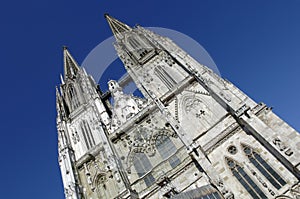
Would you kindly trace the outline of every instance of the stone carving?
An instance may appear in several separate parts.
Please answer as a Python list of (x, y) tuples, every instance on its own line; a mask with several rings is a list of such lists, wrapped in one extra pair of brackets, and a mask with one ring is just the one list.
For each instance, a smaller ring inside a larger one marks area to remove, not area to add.
[(94, 192), (96, 188), (96, 190), (97, 192), (99, 197), (102, 198), (104, 193), (107, 188), (106, 184), (107, 178), (105, 173), (101, 173), (97, 175), (95, 179), (95, 186), (93, 190)]
[[(299, 186), (291, 187), (298, 181), (296, 168), (299, 164), (296, 147), (299, 142), (294, 130), (270, 112), (265, 105), (259, 104), (249, 112), (247, 105), (251, 107), (255, 107), (255, 102), (233, 85), (220, 77), (192, 58), (169, 39), (162, 37), (141, 28), (132, 28), (106, 15), (114, 32), (130, 31), (121, 37), (117, 36), (116, 49), (127, 70), (129, 76), (120, 81), (121, 86), (125, 84), (131, 79), (135, 82), (147, 100), (143, 100), (123, 93), (117, 82), (110, 81), (110, 92), (104, 92), (84, 70), (80, 68), (66, 50), (64, 50), (65, 76), (62, 80), (61, 91), (57, 93), (57, 116), (59, 159), (67, 199), (90, 198), (147, 198), (170, 197), (177, 192), (184, 192), (213, 183), (213, 189), (217, 189), (224, 195), (219, 198), (250, 198), (252, 194), (247, 192), (246, 184), (267, 194), (270, 199), (281, 194), (279, 198), (300, 199)], [(278, 189), (266, 174), (271, 174), (271, 168), (264, 171), (255, 166), (263, 163), (252, 164), (253, 159), (247, 158), (242, 149), (237, 143), (244, 140), (258, 147), (257, 155), (262, 156), (278, 174), (285, 177), (286, 183)], [(94, 137), (81, 135), (81, 128), (77, 128), (82, 120), (86, 120)], [(228, 161), (226, 167), (220, 158), (226, 154), (240, 162)], [(138, 172), (139, 167), (147, 168), (147, 172), (128, 175), (126, 169), (130, 172), (130, 167)], [(132, 36), (138, 40), (133, 49), (127, 38)], [(175, 141), (176, 153), (171, 153), (170, 140)], [(251, 116), (258, 114), (254, 119), (245, 117), (240, 122), (239, 115)], [(83, 142), (90, 143), (93, 137), (97, 141), (86, 148)], [(213, 191), (209, 196), (204, 194), (203, 197), (216, 197)], [(265, 131), (267, 126), (271, 127), (275, 132)], [(234, 167), (232, 175), (228, 175), (230, 167)], [(151, 41), (151, 49), (145, 48)], [(69, 91), (68, 84), (75, 86)], [(148, 186), (147, 180), (155, 183)], [(283, 132), (273, 136), (278, 130)], [(253, 129), (258, 133), (250, 134)], [(240, 179), (247, 182), (242, 185)], [(232, 109), (237, 112), (232, 116)], [(271, 144), (275, 150), (268, 148)], [(164, 140), (169, 142), (164, 146)], [(141, 44), (144, 40), (148, 44)]]
[(145, 71), (144, 73), (143, 71), (142, 78), (143, 76), (143, 81), (149, 84), (153, 81), (153, 77), (148, 73), (150, 72)]
[(195, 90), (187, 90), (198, 94), (210, 96), (210, 94), (208, 92)]
[(237, 153), (237, 149), (234, 145), (230, 145), (232, 146), (229, 146), (227, 150), (230, 154), (235, 155)]
[(299, 183), (295, 185), (290, 189), (290, 192), (292, 196), (293, 199), (299, 199), (300, 197), (300, 183)]
[(282, 152), (284, 152), (285, 155), (289, 156), (293, 155), (294, 152), (287, 146), (286, 145), (280, 138), (276, 137), (272, 140), (272, 141), (275, 146)]
[(238, 117), (242, 115), (243, 113), (249, 109), (249, 108), (245, 103), (243, 106), (239, 108), (236, 112), (236, 116)]
[(258, 103), (254, 108), (253, 107), (251, 111), (255, 114), (258, 115), (261, 110), (264, 110), (262, 109), (266, 107), (266, 105), (265, 104), (261, 102), (262, 103)]
[(80, 140), (79, 136), (77, 131), (73, 132), (72, 133), (72, 139), (74, 144), (77, 144)]
[(163, 176), (160, 177), (157, 183), (161, 188), (160, 192), (162, 193), (160, 194), (166, 197), (169, 198), (179, 193), (179, 192), (173, 184), (172, 185), (171, 179), (163, 175)]
[(233, 193), (225, 186), (223, 180), (221, 179), (219, 179), (216, 185), (217, 185), (218, 190), (221, 192), (225, 199), (233, 199), (235, 198)]
[(231, 100), (230, 96), (229, 95), (222, 92), (219, 93), (220, 95), (221, 96), (227, 101), (230, 102)]
[(91, 185), (92, 185), (91, 173), (90, 172), (88, 168), (86, 162), (84, 165), (85, 173), (87, 181), (88, 184)]
[(156, 151), (155, 143), (156, 145), (156, 140), (159, 136), (164, 135), (169, 137), (173, 137), (177, 138), (177, 137), (176, 133), (170, 130), (165, 128), (152, 130), (152, 131), (146, 128), (141, 128), (135, 132), (134, 139), (133, 141), (129, 141), (130, 145), (129, 144), (130, 151), (127, 157), (127, 172), (131, 174), (131, 167), (133, 164), (134, 155), (137, 153), (145, 153), (150, 157), (155, 155)]
[(175, 101), (175, 118), (178, 122), (179, 121), (178, 112), (178, 99), (176, 96)]
[[(107, 178), (113, 178), (112, 172), (113, 173), (111, 168), (105, 164), (101, 162), (98, 160), (93, 162), (94, 170), (94, 172), (93, 177), (90, 177), (91, 188), (94, 192), (97, 187), (98, 189), (100, 184), (103, 187), (105, 187), (105, 184), (107, 180)], [(86, 172), (87, 177), (91, 176), (91, 174), (87, 173)], [(89, 172), (88, 169), (87, 171)], [(89, 179), (88, 182), (89, 184)]]
[(98, 119), (94, 116), (93, 116), (90, 123), (93, 130), (98, 129), (100, 129), (100, 125), (101, 125)]
[(66, 198), (71, 197), (74, 195), (76, 190), (75, 189), (75, 184), (69, 184), (67, 188), (66, 186), (64, 190), (65, 192)]
[(199, 112), (200, 113), (196, 113), (196, 117), (198, 118), (202, 118), (200, 117), (205, 115), (205, 110), (200, 109)]
[(171, 56), (164, 52), (163, 53), (163, 59), (171, 68), (174, 63), (175, 65), (175, 61), (171, 58)]
[(116, 81), (112, 80), (108, 81), (109, 86), (109, 90), (110, 90), (114, 100), (114, 106), (112, 112), (112, 117), (110, 129), (112, 132), (116, 129), (122, 124), (126, 123), (130, 118), (137, 114), (140, 110), (146, 106), (147, 102), (147, 100), (136, 97), (135, 97), (131, 95), (124, 94), (122, 89)]
[(183, 102), (184, 106), (184, 110), (187, 114), (191, 114), (195, 116), (195, 117), (200, 119), (206, 115), (207, 112), (208, 114), (208, 108), (204, 104), (201, 99), (198, 98), (194, 96), (188, 96), (190, 97), (186, 97)]

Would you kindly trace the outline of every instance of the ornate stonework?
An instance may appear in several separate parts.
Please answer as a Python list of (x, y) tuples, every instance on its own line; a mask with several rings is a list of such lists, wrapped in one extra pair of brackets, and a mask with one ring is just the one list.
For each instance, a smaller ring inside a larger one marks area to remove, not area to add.
[(114, 46), (129, 75), (140, 90), (144, 97), (125, 94), (121, 86), (125, 80), (108, 82), (109, 91), (101, 92), (94, 80), (79, 66), (66, 48), (64, 48), (64, 75), (60, 86), (56, 88), (56, 97), (58, 141), (58, 156), (66, 198), (71, 199), (126, 198), (213, 198), (238, 199), (261, 198), (294, 199), (300, 198), (300, 138), (299, 133), (274, 114), (271, 109), (262, 103), (257, 103), (228, 81), (218, 76), (210, 69), (195, 60), (171, 40), (139, 26), (133, 28), (106, 14), (105, 16), (116, 39)]

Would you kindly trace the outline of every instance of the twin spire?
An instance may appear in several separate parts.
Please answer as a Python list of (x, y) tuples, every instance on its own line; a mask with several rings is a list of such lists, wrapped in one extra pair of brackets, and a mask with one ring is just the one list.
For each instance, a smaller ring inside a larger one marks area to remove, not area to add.
[(106, 19), (115, 37), (118, 39), (122, 38), (122, 33), (132, 30), (132, 28), (126, 24), (121, 22), (118, 20), (112, 17), (108, 14), (106, 14), (108, 13), (104, 14), (104, 16)]
[[(79, 69), (79, 66), (75, 60), (71, 55), (66, 46), (63, 47), (64, 71), (64, 79), (70, 78), (70, 79), (74, 77), (77, 73)], [(122, 33), (132, 30), (132, 28), (124, 23), (123, 23), (112, 17), (108, 14), (103, 15), (106, 19), (116, 39), (118, 39), (122, 38)]]
[(71, 78), (73, 78), (77, 73), (79, 69), (79, 66), (75, 60), (71, 55), (67, 48), (67, 47), (64, 46), (63, 49), (64, 66), (64, 79)]

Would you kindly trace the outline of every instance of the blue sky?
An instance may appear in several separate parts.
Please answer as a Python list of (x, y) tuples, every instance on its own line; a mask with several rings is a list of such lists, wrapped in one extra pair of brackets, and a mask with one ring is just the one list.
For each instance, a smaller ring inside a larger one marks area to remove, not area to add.
[(169, 28), (183, 33), (198, 41), (211, 55), (218, 67), (223, 77), (227, 78), (255, 100), (264, 102), (268, 105), (274, 107), (274, 111), (296, 129), (300, 130), (299, 120), (300, 116), (299, 99), (300, 73), (300, 0), (254, 0), (248, 1), (232, 0), (228, 1), (218, 0), (180, 0), (166, 1), (158, 0), (144, 1), (130, 0), (126, 1), (102, 0), (79, 1), (63, 0), (28, 0), (2, 2), (0, 8), (0, 20), (1, 68), (2, 76), (0, 80), (1, 92), (1, 140), (0, 149), (2, 153), (0, 168), (2, 172), (0, 186), (1, 198), (24, 198), (63, 199), (63, 190), (57, 160), (57, 136), (55, 122), (56, 113), (55, 108), (55, 87), (59, 82), (59, 74), (63, 72), (62, 51), (62, 46), (67, 45), (75, 58), (80, 64), (90, 51), (98, 44), (112, 34), (103, 16), (107, 12), (130, 25), (140, 24), (144, 26), (151, 26)]

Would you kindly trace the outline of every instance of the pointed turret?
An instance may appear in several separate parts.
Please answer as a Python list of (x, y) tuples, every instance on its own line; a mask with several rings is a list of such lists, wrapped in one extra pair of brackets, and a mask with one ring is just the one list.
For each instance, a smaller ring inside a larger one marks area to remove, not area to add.
[(79, 70), (79, 67), (77, 63), (73, 57), (71, 55), (67, 48), (67, 47), (64, 46), (63, 48), (64, 60), (64, 77), (65, 79), (74, 77), (76, 75), (78, 70)]
[(62, 119), (68, 115), (66, 114), (70, 113), (68, 111), (68, 109), (63, 98), (60, 93), (58, 87), (56, 87), (56, 103), (57, 115), (58, 119)]
[(121, 22), (116, 19), (112, 17), (108, 14), (104, 14), (104, 16), (106, 19), (113, 33), (116, 38), (117, 39), (121, 39), (122, 37), (122, 33), (132, 30), (132, 28), (126, 24)]
[(61, 115), (61, 98), (57, 85), (56, 88), (56, 106), (58, 117), (62, 116)]

